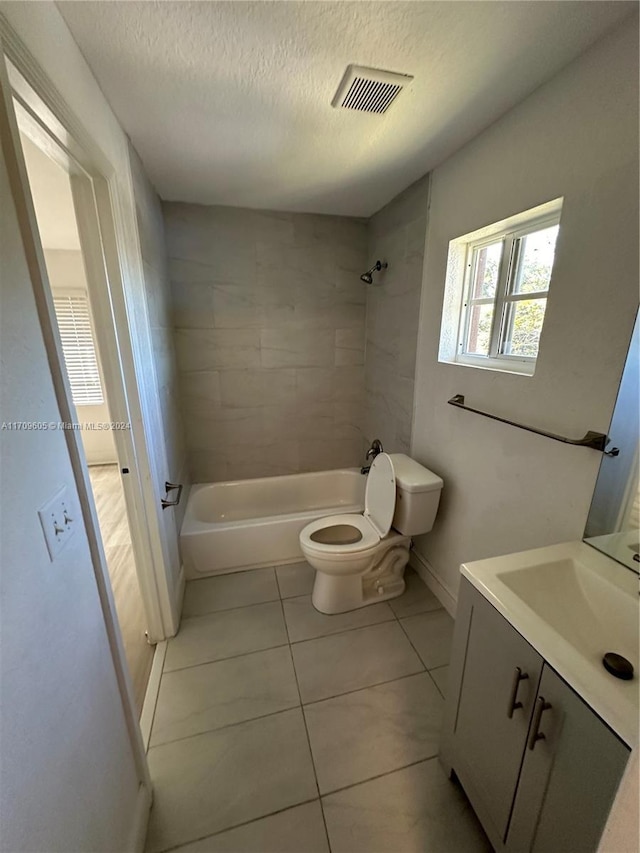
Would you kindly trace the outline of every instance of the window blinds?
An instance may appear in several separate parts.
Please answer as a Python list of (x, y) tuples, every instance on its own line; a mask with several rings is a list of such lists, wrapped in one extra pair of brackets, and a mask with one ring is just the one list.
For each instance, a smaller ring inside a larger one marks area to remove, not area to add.
[(91, 323), (88, 299), (84, 294), (54, 296), (54, 306), (60, 333), (65, 363), (71, 387), (73, 401), (76, 406), (89, 405), (99, 405), (104, 402)]

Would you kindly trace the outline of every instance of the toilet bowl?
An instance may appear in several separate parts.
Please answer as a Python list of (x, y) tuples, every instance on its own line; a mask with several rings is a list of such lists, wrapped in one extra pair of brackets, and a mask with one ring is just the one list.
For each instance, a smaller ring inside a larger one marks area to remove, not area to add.
[(368, 476), (365, 495), (365, 509), (363, 514), (337, 514), (311, 522), (300, 532), (300, 545), (307, 562), (317, 571), (311, 600), (316, 609), (327, 614), (341, 613), (402, 595), (405, 586), (403, 575), (409, 556), (411, 536), (431, 530), (437, 509), (442, 483), (438, 476), (403, 454), (380, 453), (372, 463)]

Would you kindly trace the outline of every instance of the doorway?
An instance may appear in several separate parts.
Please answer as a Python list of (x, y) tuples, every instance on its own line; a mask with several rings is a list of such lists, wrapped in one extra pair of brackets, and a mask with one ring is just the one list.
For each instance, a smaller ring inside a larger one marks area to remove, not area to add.
[(128, 467), (119, 465), (116, 432), (129, 426), (126, 422), (113, 422), (109, 405), (110, 393), (103, 365), (108, 354), (101, 353), (96, 327), (97, 312), (93, 310), (91, 268), (83, 252), (82, 225), (78, 218), (78, 200), (73, 181), (89, 180), (78, 173), (74, 176), (73, 163), (63, 156), (53, 157), (52, 141), (42, 147), (22, 130), (20, 137), (61, 345), (66, 373), (75, 413), (72, 427), (80, 436), (97, 514), (98, 523), (138, 716), (141, 713), (155, 648), (147, 642), (147, 618), (138, 578), (133, 536), (136, 528), (129, 520), (123, 482)]

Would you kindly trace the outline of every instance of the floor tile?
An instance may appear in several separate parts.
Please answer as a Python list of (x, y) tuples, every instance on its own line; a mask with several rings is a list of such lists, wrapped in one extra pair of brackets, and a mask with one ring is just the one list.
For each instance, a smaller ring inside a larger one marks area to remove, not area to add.
[(286, 644), (287, 636), (280, 601), (241, 608), (183, 620), (178, 634), (169, 640), (164, 668), (164, 672)]
[(189, 581), (186, 586), (182, 615), (186, 617), (197, 616), (216, 611), (271, 601), (279, 599), (279, 593), (274, 570), (267, 568)]
[(148, 853), (156, 853), (312, 799), (318, 796), (302, 713), (299, 708), (155, 747), (149, 751), (148, 759), (154, 794), (147, 844)]
[(310, 595), (288, 599), (283, 602), (284, 611), (289, 637), (291, 643), (328, 635), (351, 629), (393, 620), (395, 615), (386, 603), (382, 603), (366, 606), (346, 613), (331, 615), (322, 614), (314, 608)]
[(441, 695), (427, 673), (423, 673), (306, 706), (304, 710), (320, 792), (322, 794), (360, 782), (436, 755), (438, 751), (443, 703)]
[(151, 734), (151, 746), (295, 707), (300, 703), (289, 647), (281, 647), (216, 662), (165, 673), (162, 678)]
[(406, 587), (404, 593), (399, 597), (389, 601), (390, 606), (398, 618), (438, 609), (443, 607), (436, 597), (428, 588), (419, 576), (413, 569), (407, 568), (404, 577)]
[(174, 849), (174, 853), (330, 853), (320, 804), (318, 800), (252, 822), (191, 844)]
[(451, 642), (453, 633), (454, 621), (444, 609), (400, 619), (401, 623), (427, 669), (439, 667), (449, 663)]
[(446, 692), (449, 668), (449, 665), (430, 670), (430, 675), (435, 682), (442, 695), (446, 698)]
[(280, 594), (283, 599), (304, 595), (311, 594), (316, 574), (315, 570), (305, 561), (298, 563), (276, 567), (276, 571)]
[(323, 806), (332, 853), (461, 853), (490, 852), (491, 848), (468, 802), (459, 788), (446, 778), (437, 760), (432, 759), (421, 763), (324, 797)]
[(397, 622), (389, 622), (344, 633), (294, 644), (291, 648), (303, 702), (311, 702), (395, 679), (421, 671), (423, 666)]

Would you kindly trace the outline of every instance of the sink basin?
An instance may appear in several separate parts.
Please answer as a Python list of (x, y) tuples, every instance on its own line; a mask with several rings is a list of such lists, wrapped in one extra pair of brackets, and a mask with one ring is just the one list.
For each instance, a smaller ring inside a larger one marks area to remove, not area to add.
[(612, 583), (575, 558), (566, 558), (543, 564), (496, 573), (496, 578), (500, 580), (543, 620), (583, 654), (600, 661), (605, 652), (614, 651), (629, 659), (638, 673), (638, 610), (637, 597)]
[[(640, 670), (638, 576), (610, 557), (583, 542), (571, 542), (463, 564), (460, 571), (545, 660), (601, 717), (629, 746), (637, 744)], [(602, 658), (606, 652), (614, 652), (632, 662), (635, 674), (632, 680), (619, 680), (604, 668)]]

